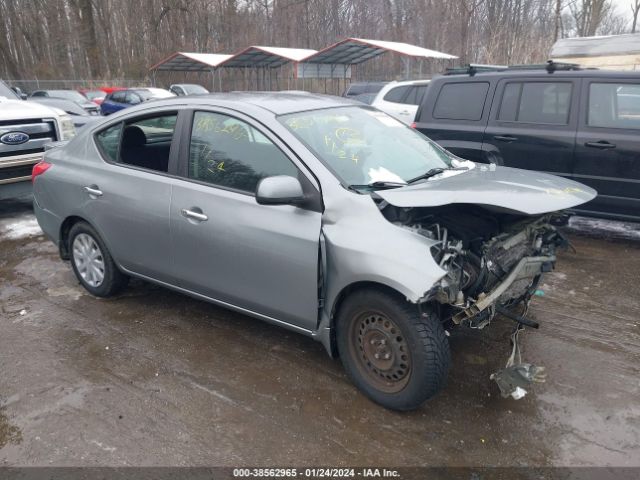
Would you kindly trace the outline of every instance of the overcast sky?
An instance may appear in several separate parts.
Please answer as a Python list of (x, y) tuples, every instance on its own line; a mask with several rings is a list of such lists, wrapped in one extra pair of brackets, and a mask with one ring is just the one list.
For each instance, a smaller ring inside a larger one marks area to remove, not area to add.
[(612, 2), (615, 6), (617, 11), (625, 16), (625, 18), (629, 19), (630, 20), (632, 16), (630, 6), (632, 2), (632, 0), (612, 0)]

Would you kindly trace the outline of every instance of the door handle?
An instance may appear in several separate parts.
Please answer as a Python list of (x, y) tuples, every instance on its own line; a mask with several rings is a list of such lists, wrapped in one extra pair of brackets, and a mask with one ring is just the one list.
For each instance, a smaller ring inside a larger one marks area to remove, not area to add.
[(512, 142), (517, 140), (517, 138), (509, 135), (497, 135), (493, 137), (496, 140), (506, 142)]
[(584, 145), (587, 147), (595, 148), (600, 149), (611, 149), (616, 148), (616, 145), (610, 143), (606, 141), (599, 141), (597, 142), (586, 142)]
[(103, 192), (95, 185), (91, 185), (93, 186), (85, 186), (84, 189), (89, 195), (93, 196), (98, 197), (103, 195)]
[(190, 210), (186, 209), (182, 209), (181, 212), (182, 215), (188, 218), (203, 222), (208, 220), (208, 216), (203, 213)]

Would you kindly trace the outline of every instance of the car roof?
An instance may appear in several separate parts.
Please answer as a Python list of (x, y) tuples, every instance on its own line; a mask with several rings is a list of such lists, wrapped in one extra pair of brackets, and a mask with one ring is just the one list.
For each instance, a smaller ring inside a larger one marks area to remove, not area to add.
[(605, 78), (619, 78), (640, 79), (640, 72), (634, 71), (623, 71), (595, 69), (558, 70), (551, 73), (547, 72), (544, 68), (536, 69), (515, 69), (509, 69), (490, 71), (479, 71), (472, 75), (465, 73), (452, 73), (439, 75), (437, 79), (448, 78), (454, 79), (457, 81), (466, 79), (471, 80), (475, 78), (480, 78), (527, 77), (545, 77), (550, 79), (559, 77), (580, 78), (584, 77)]
[(192, 105), (215, 105), (242, 110), (242, 106), (247, 104), (267, 110), (277, 115), (335, 107), (352, 106), (363, 106), (361, 102), (341, 97), (308, 93), (306, 92), (282, 91), (278, 92), (247, 92), (213, 93), (191, 97), (176, 97), (154, 101), (157, 106), (164, 105), (168, 106), (176, 104), (184, 105), (186, 103)]
[(396, 81), (390, 82), (384, 86), (387, 87), (391, 86), (393, 87), (409, 85), (427, 85), (429, 84), (431, 80), (429, 79), (421, 79), (419, 80), (418, 80)]

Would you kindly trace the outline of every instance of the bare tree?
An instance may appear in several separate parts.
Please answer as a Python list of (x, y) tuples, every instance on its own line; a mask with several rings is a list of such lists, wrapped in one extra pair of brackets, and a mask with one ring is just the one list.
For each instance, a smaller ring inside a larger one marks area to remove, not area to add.
[[(236, 0), (48, 0), (0, 0), (0, 77), (9, 78), (145, 78), (150, 65), (176, 51), (189, 51), (233, 53), (249, 45), (270, 45), (318, 49), (348, 36), (403, 41), (458, 55), (461, 62), (498, 63), (523, 63), (544, 61), (554, 40), (566, 36), (621, 32), (627, 25), (612, 7), (611, 0)], [(398, 56), (387, 55), (357, 67), (358, 72), (371, 78), (392, 79), (402, 75), (406, 66)], [(637, 20), (640, 0), (632, 0), (633, 18)], [(243, 76), (241, 70), (228, 74), (237, 80)], [(442, 64), (434, 64), (433, 69), (442, 68)], [(636, 20), (630, 27), (635, 32)]]
[(631, 33), (636, 33), (636, 30), (638, 17), (640, 10), (640, 0), (634, 0), (631, 4), (631, 8), (633, 17), (632, 18), (632, 22)]

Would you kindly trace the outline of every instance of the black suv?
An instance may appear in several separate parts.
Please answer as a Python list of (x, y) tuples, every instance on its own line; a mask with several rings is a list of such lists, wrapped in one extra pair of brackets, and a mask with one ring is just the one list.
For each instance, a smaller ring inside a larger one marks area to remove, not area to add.
[(415, 128), (459, 156), (474, 161), (542, 171), (570, 178), (595, 188), (599, 194), (597, 198), (575, 210), (581, 214), (627, 220), (640, 220), (640, 73), (582, 69), (574, 65), (549, 62), (546, 66), (488, 68), (472, 66), (451, 71), (432, 80), (416, 116)]

